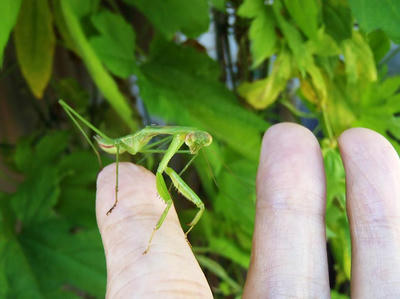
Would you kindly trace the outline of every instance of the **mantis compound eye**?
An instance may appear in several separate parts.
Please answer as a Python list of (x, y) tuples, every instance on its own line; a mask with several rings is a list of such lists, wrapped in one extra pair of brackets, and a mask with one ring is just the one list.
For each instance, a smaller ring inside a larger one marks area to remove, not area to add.
[(202, 131), (195, 131), (186, 135), (185, 142), (189, 148), (192, 154), (194, 154), (198, 152), (202, 147), (209, 146), (212, 142), (212, 137), (208, 132)]

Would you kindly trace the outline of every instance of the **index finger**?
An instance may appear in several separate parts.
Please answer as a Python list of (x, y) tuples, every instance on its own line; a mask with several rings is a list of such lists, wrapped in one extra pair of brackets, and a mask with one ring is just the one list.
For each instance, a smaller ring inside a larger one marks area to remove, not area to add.
[(119, 163), (119, 179), (118, 204), (111, 214), (106, 217), (106, 212), (114, 204), (115, 184), (115, 164), (109, 165), (100, 172), (97, 182), (97, 189), (96, 210), (98, 226), (101, 234), (106, 256), (107, 268), (107, 298), (212, 298), (208, 284), (191, 250), (186, 241), (174, 208), (170, 209), (165, 221), (155, 235), (149, 253), (143, 255), (153, 229), (163, 211), (165, 204), (156, 192), (155, 176), (148, 170), (130, 163)]
[(325, 179), (322, 156), (317, 140), (309, 130), (299, 125), (290, 123), (281, 123), (270, 128), (264, 136), (257, 178), (257, 193), (256, 216), (251, 263), (245, 287), (244, 298), (329, 298), (329, 286), (327, 260), (325, 232)]

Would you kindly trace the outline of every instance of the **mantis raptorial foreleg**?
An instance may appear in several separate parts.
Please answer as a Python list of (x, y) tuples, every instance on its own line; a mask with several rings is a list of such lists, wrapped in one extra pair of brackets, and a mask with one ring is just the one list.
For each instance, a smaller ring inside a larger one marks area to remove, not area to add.
[(148, 245), (144, 253), (145, 254), (147, 253), (150, 247), (153, 237), (155, 233), (161, 226), (165, 219), (170, 208), (172, 204), (172, 199), (169, 192), (162, 174), (165, 170), (169, 162), (174, 155), (184, 143), (185, 137), (182, 133), (174, 137), (171, 143), (159, 165), (157, 169), (156, 176), (156, 186), (158, 193), (163, 200), (167, 205), (165, 208), (152, 232), (151, 236), (149, 240)]

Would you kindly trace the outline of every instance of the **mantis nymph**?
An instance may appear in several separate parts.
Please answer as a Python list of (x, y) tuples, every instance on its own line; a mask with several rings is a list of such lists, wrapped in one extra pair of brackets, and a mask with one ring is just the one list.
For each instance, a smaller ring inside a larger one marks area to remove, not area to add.
[(170, 160), (179, 150), (183, 144), (187, 145), (191, 154), (196, 155), (202, 147), (209, 146), (212, 142), (212, 137), (209, 133), (191, 127), (169, 126), (148, 126), (133, 134), (118, 138), (111, 138), (107, 136), (86, 120), (71, 107), (61, 99), (59, 103), (84, 136), (96, 154), (101, 164), (100, 156), (92, 142), (79, 124), (78, 120), (87, 126), (97, 134), (95, 138), (100, 148), (105, 152), (116, 155), (116, 175), (115, 198), (113, 206), (107, 211), (108, 216), (118, 204), (118, 171), (119, 155), (126, 152), (132, 155), (139, 153), (143, 153), (150, 152), (148, 145), (152, 138), (161, 135), (168, 135), (172, 136), (172, 140), (161, 161), (158, 166), (156, 173), (156, 187), (159, 194), (162, 199), (166, 204), (165, 208), (154, 228), (147, 245), (144, 254), (148, 252), (155, 232), (160, 228), (163, 223), (172, 204), (172, 199), (163, 176), (164, 173), (168, 175), (176, 189), (187, 199), (196, 205), (199, 209), (192, 221), (188, 224), (190, 228), (186, 231), (185, 236), (190, 232), (200, 219), (204, 211), (204, 204), (198, 196), (183, 180), (178, 173), (168, 166)]

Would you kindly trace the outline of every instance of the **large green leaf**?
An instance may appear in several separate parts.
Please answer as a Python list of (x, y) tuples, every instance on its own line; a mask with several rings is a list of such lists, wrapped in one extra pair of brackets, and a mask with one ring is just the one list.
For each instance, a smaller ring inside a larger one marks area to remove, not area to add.
[(164, 44), (155, 49), (153, 58), (141, 68), (143, 75), (139, 79), (140, 94), (152, 114), (161, 117), (171, 123), (188, 126), (194, 126), (208, 131), (219, 140), (224, 142), (241, 154), (257, 161), (260, 148), (260, 136), (267, 126), (267, 123), (239, 105), (233, 93), (227, 90), (225, 86), (217, 81), (218, 74), (216, 64), (204, 54), (197, 52), (193, 48), (181, 47), (170, 44)]
[(125, 21), (122, 16), (113, 13), (107, 10), (104, 10), (92, 16), (91, 19), (92, 23), (99, 33), (100, 34), (91, 38), (90, 42), (92, 46), (101, 60), (112, 73), (122, 78), (126, 78), (134, 72), (135, 66), (134, 52), (135, 48), (135, 35), (132, 26)]
[(391, 39), (397, 43), (400, 43), (400, 1), (396, 0), (349, 0), (352, 11), (360, 26), (368, 32), (378, 29), (382, 29)]
[(49, 82), (52, 71), (53, 60), (55, 45), (55, 37), (52, 25), (52, 17), (48, 1), (40, 0), (24, 0), (22, 4), (14, 34), (16, 50), (19, 64), (22, 72), (27, 82), (35, 97), (42, 98), (44, 90)]
[(389, 39), (385, 33), (381, 30), (375, 30), (368, 34), (367, 38), (369, 46), (370, 47), (375, 59), (375, 63), (378, 64), (384, 57), (389, 51), (391, 47), (391, 43)]
[(275, 31), (275, 26), (276, 26), (273, 14), (271, 8), (265, 5), (263, 0), (246, 0), (239, 8), (237, 12), (239, 16), (245, 17), (253, 19), (249, 30), (249, 37), (251, 41), (251, 50), (254, 60), (253, 67), (260, 65), (264, 60), (273, 54), (276, 48), (277, 37)]
[(345, 2), (341, 1), (329, 0), (323, 1), (322, 10), (325, 27), (326, 32), (330, 35), (339, 43), (346, 39), (351, 38), (353, 25), (351, 13), (350, 9)]
[(7, 43), (10, 33), (14, 26), (17, 20), (18, 15), (21, 3), (21, 0), (2, 0), (0, 3), (0, 18), (1, 22), (0, 31), (0, 69), (3, 62), (3, 55), (4, 49)]
[(151, 21), (155, 28), (161, 32), (168, 39), (172, 38), (175, 33), (179, 31), (190, 37), (195, 37), (206, 31), (209, 25), (209, 9), (207, 0), (193, 0), (189, 1), (185, 0), (154, 0), (150, 1), (146, 0), (123, 0), (128, 3), (135, 6)]
[(317, 0), (284, 0), (285, 4), (290, 14), (296, 23), (299, 27), (305, 34), (308, 38), (313, 39), (317, 37), (317, 32), (319, 25), (319, 5)]

